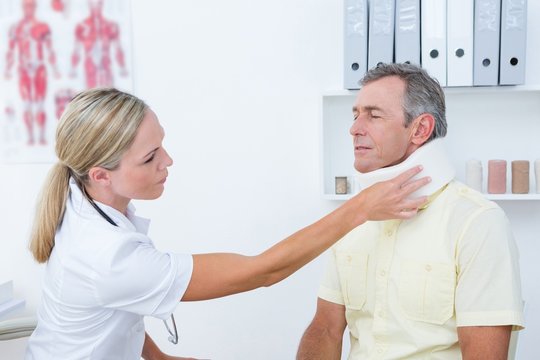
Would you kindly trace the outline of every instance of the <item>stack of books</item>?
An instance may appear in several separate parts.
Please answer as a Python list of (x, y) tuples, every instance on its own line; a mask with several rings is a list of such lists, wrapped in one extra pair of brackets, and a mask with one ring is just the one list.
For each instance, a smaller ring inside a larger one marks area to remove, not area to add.
[(21, 299), (17, 299), (13, 298), (13, 280), (0, 280), (0, 320), (6, 318), (10, 315), (15, 314), (23, 309), (25, 305), (25, 301)]

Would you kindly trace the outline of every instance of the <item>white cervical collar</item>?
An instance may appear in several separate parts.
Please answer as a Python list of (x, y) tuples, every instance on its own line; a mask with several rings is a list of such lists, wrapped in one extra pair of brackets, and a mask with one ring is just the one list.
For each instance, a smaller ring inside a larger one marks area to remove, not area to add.
[(444, 147), (443, 140), (438, 138), (422, 146), (415, 151), (405, 160), (401, 163), (396, 165), (379, 169), (366, 173), (357, 173), (357, 180), (362, 189), (366, 188), (378, 182), (388, 180), (417, 165), (423, 165), (423, 170), (412, 179), (417, 179), (427, 176), (431, 177), (431, 182), (411, 194), (409, 197), (430, 196), (452, 180), (455, 176), (455, 170), (449, 161)]

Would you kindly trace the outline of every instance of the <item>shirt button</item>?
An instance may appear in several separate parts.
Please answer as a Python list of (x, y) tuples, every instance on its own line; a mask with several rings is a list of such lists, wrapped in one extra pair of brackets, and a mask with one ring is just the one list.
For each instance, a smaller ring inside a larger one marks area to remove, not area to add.
[(380, 272), (380, 276), (384, 277), (386, 274), (385, 270), (381, 270)]
[(393, 235), (393, 230), (387, 230), (386, 233), (387, 236), (390, 237)]
[(425, 266), (425, 270), (429, 272), (433, 269), (432, 268), (429, 264)]
[(347, 256), (347, 258), (346, 256), (347, 262), (351, 262), (352, 261), (352, 257), (351, 256)]
[(377, 351), (380, 355), (381, 354), (383, 353), (383, 349), (382, 348), (378, 348)]

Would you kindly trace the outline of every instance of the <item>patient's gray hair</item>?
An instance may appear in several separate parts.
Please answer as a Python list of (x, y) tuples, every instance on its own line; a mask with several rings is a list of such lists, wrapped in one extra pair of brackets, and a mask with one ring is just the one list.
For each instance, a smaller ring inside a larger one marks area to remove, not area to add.
[(435, 126), (433, 132), (428, 140), (428, 142), (436, 138), (441, 138), (445, 136), (447, 132), (447, 124), (445, 114), (445, 98), (444, 93), (438, 81), (430, 76), (425, 70), (418, 66), (406, 63), (398, 64), (393, 63), (389, 64), (382, 63), (368, 71), (360, 81), (361, 86), (388, 76), (397, 76), (405, 82), (405, 92), (403, 102), (403, 106), (405, 121), (404, 126), (408, 127), (413, 120), (423, 113), (429, 113), (435, 118)]

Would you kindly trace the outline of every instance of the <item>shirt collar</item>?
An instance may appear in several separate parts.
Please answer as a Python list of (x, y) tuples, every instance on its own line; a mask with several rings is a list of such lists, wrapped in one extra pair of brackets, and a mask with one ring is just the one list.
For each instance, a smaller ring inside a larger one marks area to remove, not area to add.
[[(94, 201), (100, 209), (116, 223), (118, 227), (132, 231), (135, 231), (146, 235), (148, 231), (150, 220), (135, 215), (135, 206), (130, 202), (127, 208), (126, 215), (115, 209), (105, 204), (95, 201)], [(96, 211), (85, 197), (74, 179), (70, 178), (69, 187), (70, 185), (70, 199), (76, 212), (82, 215), (102, 218), (100, 214)], [(103, 221), (107, 221), (104, 218)]]
[(446, 184), (434, 193), (429, 196), (427, 202), (419, 208), (420, 211), (423, 210), (427, 209), (442, 192), (448, 187), (448, 183)]
[(426, 196), (435, 198), (443, 189), (455, 176), (455, 170), (453, 166), (450, 162), (445, 149), (443, 139), (439, 138), (431, 141), (420, 147), (401, 163), (393, 166), (383, 168), (366, 173), (357, 173), (357, 179), (362, 189), (366, 188), (378, 182), (388, 180), (415, 166), (419, 165), (423, 165), (423, 171), (416, 175), (413, 180), (426, 176), (430, 176), (432, 181), (410, 195), (412, 197)]

